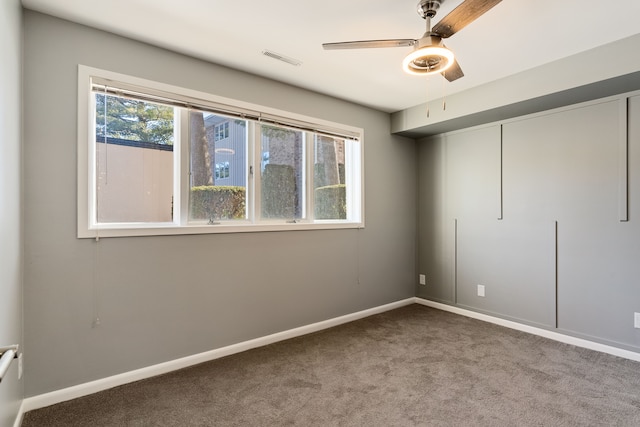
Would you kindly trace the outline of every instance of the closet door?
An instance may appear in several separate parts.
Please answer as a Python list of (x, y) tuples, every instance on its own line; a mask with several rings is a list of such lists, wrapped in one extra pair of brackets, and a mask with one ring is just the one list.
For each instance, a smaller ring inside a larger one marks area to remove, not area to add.
[[(504, 126), (504, 218), (515, 218), (531, 224), (556, 224), (555, 244), (547, 249), (556, 252), (555, 295), (556, 322), (559, 329), (608, 340), (621, 339), (617, 329), (619, 321), (624, 315), (620, 311), (630, 293), (624, 289), (632, 277), (622, 272), (638, 262), (629, 259), (623, 230), (624, 224), (620, 222), (621, 155), (623, 132), (620, 104), (616, 99), (516, 121)], [(532, 229), (528, 237), (534, 240), (536, 231)], [(631, 320), (632, 313), (627, 310), (626, 317)]]

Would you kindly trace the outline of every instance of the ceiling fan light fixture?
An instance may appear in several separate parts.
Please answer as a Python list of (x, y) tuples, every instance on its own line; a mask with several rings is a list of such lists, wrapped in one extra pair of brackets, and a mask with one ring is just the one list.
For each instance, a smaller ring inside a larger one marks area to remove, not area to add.
[(403, 61), (403, 70), (409, 74), (418, 75), (425, 75), (438, 74), (443, 72), (450, 68), (454, 62), (454, 55), (452, 51), (443, 46), (427, 45), (416, 49), (406, 56)]
[(443, 18), (432, 28), (431, 23), (444, 0), (419, 0), (417, 9), (418, 15), (426, 21), (426, 31), (421, 39), (399, 39), (367, 40), (332, 43), (323, 43), (323, 48), (327, 50), (344, 49), (378, 48), (412, 46), (415, 48), (403, 61), (403, 69), (407, 74), (418, 75), (442, 74), (447, 81), (452, 82), (464, 76), (460, 66), (454, 57), (454, 53), (444, 46), (442, 40), (452, 36), (501, 2), (503, 0), (464, 0)]

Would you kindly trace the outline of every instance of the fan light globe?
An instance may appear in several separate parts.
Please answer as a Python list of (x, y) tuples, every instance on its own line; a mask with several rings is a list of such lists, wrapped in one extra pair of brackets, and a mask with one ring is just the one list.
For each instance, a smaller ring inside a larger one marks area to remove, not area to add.
[(441, 46), (435, 46), (431, 45), (422, 47), (415, 50), (408, 54), (403, 61), (403, 70), (409, 74), (418, 75), (429, 75), (444, 72), (454, 64), (454, 56), (453, 52), (446, 48)]

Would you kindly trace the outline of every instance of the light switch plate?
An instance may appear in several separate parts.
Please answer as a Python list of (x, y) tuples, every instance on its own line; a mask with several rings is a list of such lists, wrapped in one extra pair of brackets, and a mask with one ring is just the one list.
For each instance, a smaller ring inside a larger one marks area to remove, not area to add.
[(485, 286), (480, 284), (478, 284), (477, 287), (477, 295), (480, 297), (485, 297)]
[(634, 314), (634, 328), (636, 328), (640, 329), (640, 313), (636, 312)]

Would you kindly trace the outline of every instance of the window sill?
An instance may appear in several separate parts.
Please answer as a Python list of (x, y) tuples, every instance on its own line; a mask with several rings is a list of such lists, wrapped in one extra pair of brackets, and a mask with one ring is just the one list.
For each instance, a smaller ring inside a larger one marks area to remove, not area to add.
[(132, 237), (153, 236), (217, 234), (261, 232), (302, 231), (338, 229), (353, 229), (364, 228), (364, 222), (357, 222), (335, 221), (325, 221), (286, 223), (278, 222), (255, 224), (244, 223), (238, 224), (224, 222), (208, 225), (196, 224), (198, 225), (177, 226), (173, 224), (157, 224), (141, 227), (137, 225), (129, 227), (120, 225), (116, 226), (107, 226), (85, 230), (78, 230), (78, 238)]

